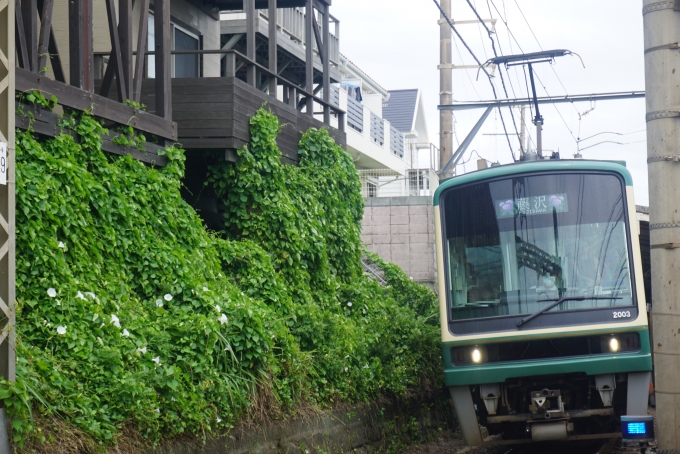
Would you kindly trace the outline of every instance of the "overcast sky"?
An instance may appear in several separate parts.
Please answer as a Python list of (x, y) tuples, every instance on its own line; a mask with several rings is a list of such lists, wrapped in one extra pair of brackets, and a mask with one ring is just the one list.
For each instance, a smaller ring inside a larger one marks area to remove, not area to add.
[[(585, 94), (607, 92), (644, 90), (644, 69), (641, 1), (625, 0), (492, 0), (471, 0), (483, 18), (497, 18), (494, 37), (499, 55), (554, 49), (567, 49), (580, 55), (585, 65), (576, 57), (561, 57), (552, 66), (546, 63), (536, 66), (538, 95)], [(431, 142), (438, 146), (439, 116), (437, 109), (439, 88), (439, 44), (438, 11), (433, 0), (336, 0), (331, 11), (341, 22), (341, 52), (387, 89), (419, 88), (423, 91)], [(645, 107), (643, 99), (540, 106), (544, 121), (544, 149), (560, 151), (562, 157), (572, 156), (577, 150), (576, 138), (585, 139), (597, 133), (610, 132), (626, 135), (602, 134), (581, 142), (581, 149), (602, 141), (622, 142), (626, 145), (604, 143), (582, 151), (583, 158), (625, 160), (634, 177), (636, 203), (648, 205), (645, 131)], [(513, 162), (505, 136), (483, 135), (502, 133), (503, 129), (497, 110), (491, 115), (464, 157), (468, 160), (473, 150), (489, 161)], [(488, 79), (482, 74), (477, 81), (477, 70), (455, 70), (453, 96), (457, 101), (494, 99)], [(481, 62), (494, 56), (486, 30), (479, 25), (459, 25), (458, 30)], [(457, 138), (462, 141), (484, 111), (474, 110), (455, 113)], [(504, 72), (510, 98), (526, 96), (527, 87), (521, 68), (509, 68), (509, 80)], [(453, 0), (453, 20), (467, 20), (476, 18), (465, 0)], [(459, 40), (454, 39), (453, 64), (474, 64), (474, 60)], [(503, 113), (509, 132), (514, 131), (509, 112), (506, 108)], [(469, 171), (476, 168), (476, 155), (464, 168)], [(495, 82), (500, 97), (505, 97), (497, 74)], [(513, 149), (519, 149), (519, 141), (513, 140)], [(503, 22), (507, 23), (514, 40)], [(579, 116), (594, 107), (579, 120)], [(514, 113), (519, 124), (519, 113)]]

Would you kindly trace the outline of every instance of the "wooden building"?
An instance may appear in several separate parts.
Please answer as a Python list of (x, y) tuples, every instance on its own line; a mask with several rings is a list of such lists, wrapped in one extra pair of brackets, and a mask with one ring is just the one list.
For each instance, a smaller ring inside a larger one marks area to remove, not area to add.
[[(55, 95), (63, 109), (87, 110), (107, 121), (115, 137), (115, 125), (130, 124), (152, 139), (145, 153), (105, 140), (104, 150), (116, 153), (129, 153), (142, 160), (163, 166), (163, 158), (156, 155), (156, 150), (167, 142), (179, 142), (187, 152), (188, 161), (204, 152), (221, 152), (227, 160), (235, 160), (235, 151), (250, 141), (248, 120), (265, 103), (281, 120), (284, 127), (278, 141), (286, 163), (297, 163), (297, 144), (301, 132), (311, 127), (326, 127), (341, 145), (345, 146), (344, 113), (331, 100), (331, 83), (339, 81), (340, 74), (330, 56), (338, 54), (339, 23), (330, 14), (330, 0), (16, 0), (17, 48), (17, 94), (39, 90), (47, 96)], [(57, 116), (27, 105), (37, 121), (32, 126), (37, 133), (55, 135)], [(18, 115), (17, 126), (27, 128), (30, 119)], [(294, 19), (298, 36), (288, 33), (289, 22)], [(227, 19), (234, 11), (243, 18), (235, 21)]]

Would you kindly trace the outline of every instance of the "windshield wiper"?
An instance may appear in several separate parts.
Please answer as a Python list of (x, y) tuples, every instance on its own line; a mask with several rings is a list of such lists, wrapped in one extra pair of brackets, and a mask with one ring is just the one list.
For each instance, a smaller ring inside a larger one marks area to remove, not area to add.
[(556, 299), (549, 299), (537, 300), (537, 302), (541, 302), (554, 301), (554, 303), (547, 306), (523, 319), (518, 323), (517, 322), (517, 327), (520, 328), (525, 324), (537, 317), (562, 303), (566, 301), (580, 301), (589, 300), (608, 299), (606, 300), (615, 299), (622, 299), (622, 297), (608, 296), (581, 296), (579, 297), (564, 297)]

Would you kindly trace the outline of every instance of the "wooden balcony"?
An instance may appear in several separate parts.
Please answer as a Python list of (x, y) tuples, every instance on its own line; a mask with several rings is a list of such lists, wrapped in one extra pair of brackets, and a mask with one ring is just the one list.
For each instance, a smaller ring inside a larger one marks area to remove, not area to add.
[[(345, 131), (330, 126), (330, 118), (335, 115), (340, 121), (336, 124), (343, 125), (345, 112), (279, 77), (273, 82), (273, 74), (266, 68), (251, 61), (234, 51), (228, 51), (226, 57), (229, 77), (172, 79), (172, 106), (173, 118), (178, 128), (177, 140), (185, 150), (224, 150), (226, 160), (235, 160), (235, 151), (250, 142), (249, 121), (259, 108), (266, 107), (279, 118), (282, 128), (277, 140), (284, 162), (298, 163), (297, 147), (302, 133), (312, 127), (328, 129), (331, 136), (345, 149), (346, 143)], [(271, 96), (245, 81), (250, 70), (256, 70), (253, 75), (254, 79), (260, 81), (269, 77), (272, 83), (276, 83), (278, 97)], [(147, 78), (142, 85), (142, 103), (148, 106), (155, 106), (154, 81)], [(308, 104), (319, 108), (318, 117), (326, 116), (329, 121), (325, 123), (302, 111), (298, 107), (307, 109)]]

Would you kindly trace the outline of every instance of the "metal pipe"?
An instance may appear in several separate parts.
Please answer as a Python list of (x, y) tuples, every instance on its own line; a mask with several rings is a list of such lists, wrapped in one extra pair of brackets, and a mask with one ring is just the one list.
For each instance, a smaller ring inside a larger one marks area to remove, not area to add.
[(454, 154), (447, 161), (443, 162), (441, 169), (437, 174), (442, 175), (453, 174), (456, 165), (461, 158), (484, 123), (486, 119), (492, 110), (494, 106), (489, 106), (468, 135), (460, 145)]
[(653, 344), (656, 402), (658, 452), (680, 452), (680, 416), (677, 410), (680, 406), (680, 382), (677, 378), (680, 367), (680, 345), (676, 337), (680, 323), (680, 280), (677, 273), (680, 268), (680, 249), (669, 249), (655, 248), (656, 244), (675, 243), (680, 239), (680, 179), (678, 175), (680, 163), (664, 158), (680, 155), (680, 113), (678, 109), (680, 102), (680, 70), (680, 53), (669, 44), (680, 42), (680, 14), (673, 9), (678, 2), (659, 2), (655, 0), (643, 0), (643, 15), (644, 29), (647, 141), (651, 254), (653, 304), (658, 313), (652, 320), (654, 337)]
[[(440, 103), (444, 105), (452, 103), (452, 31), (444, 16), (440, 14)], [(445, 164), (450, 161), (453, 155), (453, 114), (451, 111), (441, 110), (440, 115), (440, 168), (445, 171)], [(442, 0), (440, 5), (446, 16), (451, 17), (451, 0)]]
[[(632, 91), (630, 92), (604, 93), (578, 95), (559, 97), (541, 97), (536, 100), (539, 104), (550, 104), (617, 100), (624, 99), (645, 98), (645, 91)], [(520, 98), (518, 99), (511, 99), (491, 100), (467, 103), (449, 104), (443, 104), (438, 106), (438, 110), (467, 110), (485, 108), (489, 106), (498, 107), (508, 107), (512, 106), (529, 105), (535, 101), (531, 98)]]

